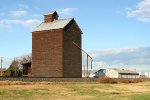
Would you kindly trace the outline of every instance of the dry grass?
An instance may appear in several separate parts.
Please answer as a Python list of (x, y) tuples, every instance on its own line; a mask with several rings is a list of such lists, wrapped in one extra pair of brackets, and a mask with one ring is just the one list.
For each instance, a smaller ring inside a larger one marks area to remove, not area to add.
[(112, 83), (110, 84), (119, 83), (135, 83), (142, 82), (142, 80), (138, 78), (134, 78), (130, 79), (124, 78), (117, 79), (116, 77), (116, 79), (107, 77), (100, 77), (102, 78), (97, 78), (97, 80), (96, 81), (100, 83)]
[(139, 78), (128, 79), (124, 78), (120, 78), (119, 80), (118, 78), (118, 82), (123, 83), (136, 83), (141, 82), (143, 81)]
[(149, 100), (150, 98), (150, 82), (143, 82), (127, 84), (123, 83), (113, 84), (108, 84), (90, 83), (86, 83), (84, 82), (80, 83), (74, 82), (76, 83), (71, 83), (67, 82), (63, 83), (63, 82), (58, 83), (54, 82), (19, 82), (1, 81), (0, 84), (0, 100), (93, 100), (105, 100), (103, 99), (110, 100)]

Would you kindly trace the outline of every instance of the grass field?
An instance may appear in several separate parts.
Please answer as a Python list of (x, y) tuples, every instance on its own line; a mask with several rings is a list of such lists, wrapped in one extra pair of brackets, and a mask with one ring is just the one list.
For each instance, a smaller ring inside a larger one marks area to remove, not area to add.
[(0, 100), (150, 100), (150, 82), (131, 83), (129, 84), (122, 83), (114, 84), (109, 84), (91, 83), (76, 83), (78, 82), (74, 83), (60, 83), (42, 82), (38, 83), (28, 82), (15, 82), (5, 81), (1, 81), (0, 84)]

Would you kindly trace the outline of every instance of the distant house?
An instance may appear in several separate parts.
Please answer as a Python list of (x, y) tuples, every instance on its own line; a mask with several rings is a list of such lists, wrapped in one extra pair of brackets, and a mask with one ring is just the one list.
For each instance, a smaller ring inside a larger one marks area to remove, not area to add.
[(145, 77), (146, 78), (150, 78), (150, 72), (146, 72), (144, 73)]
[(146, 76), (144, 75), (139, 75), (139, 78), (146, 78)]
[(123, 70), (117, 69), (101, 69), (97, 71), (95, 71), (92, 75), (92, 77), (97, 77), (95, 78), (104, 77), (117, 78), (139, 78), (139, 73), (135, 72), (136, 71), (127, 70), (121, 69)]
[(97, 77), (95, 78), (100, 77), (105, 77), (106, 75), (106, 69), (101, 69), (99, 70), (94, 73), (94, 77)]
[(139, 78), (139, 73), (135, 72), (137, 71), (126, 70), (122, 69), (123, 70), (117, 69), (107, 69), (106, 72), (106, 77), (115, 78)]

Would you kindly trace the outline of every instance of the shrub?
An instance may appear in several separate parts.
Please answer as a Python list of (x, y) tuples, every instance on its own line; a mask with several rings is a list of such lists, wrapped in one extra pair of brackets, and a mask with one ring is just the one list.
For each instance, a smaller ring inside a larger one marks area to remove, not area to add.
[(140, 79), (128, 79), (122, 78), (118, 80), (120, 81), (118, 82), (123, 83), (135, 83), (142, 82), (142, 80)]
[(111, 84), (117, 83), (117, 81), (111, 78), (107, 77), (101, 77), (103, 78), (99, 78), (98, 77), (97, 82), (104, 83), (113, 83)]
[(19, 69), (9, 68), (4, 72), (3, 76), (14, 77), (14, 76), (17, 77), (21, 77), (22, 75), (22, 70)]
[(118, 80), (120, 83), (130, 83), (129, 79), (122, 78)]

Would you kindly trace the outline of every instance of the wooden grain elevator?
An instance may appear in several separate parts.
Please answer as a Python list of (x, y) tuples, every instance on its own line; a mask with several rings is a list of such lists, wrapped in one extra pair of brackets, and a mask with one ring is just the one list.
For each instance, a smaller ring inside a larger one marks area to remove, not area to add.
[(53, 12), (48, 12), (45, 14), (44, 15), (44, 22), (43, 22), (33, 30), (32, 35), (32, 62), (31, 67), (32, 77), (55, 77), (74, 78), (81, 78), (82, 76), (82, 57), (81, 50), (74, 45), (75, 42), (79, 47), (81, 47), (82, 37), (82, 32), (81, 30), (74, 19), (75, 18), (59, 19), (58, 20), (58, 15), (56, 11)]

